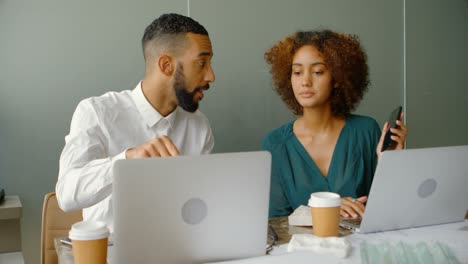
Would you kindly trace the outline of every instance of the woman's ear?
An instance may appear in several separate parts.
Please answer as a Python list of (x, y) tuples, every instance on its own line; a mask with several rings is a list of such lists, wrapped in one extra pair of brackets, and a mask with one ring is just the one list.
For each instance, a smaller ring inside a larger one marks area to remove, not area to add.
[(170, 76), (172, 75), (174, 71), (173, 58), (167, 55), (163, 55), (159, 57), (158, 62), (158, 66), (161, 72), (165, 75)]

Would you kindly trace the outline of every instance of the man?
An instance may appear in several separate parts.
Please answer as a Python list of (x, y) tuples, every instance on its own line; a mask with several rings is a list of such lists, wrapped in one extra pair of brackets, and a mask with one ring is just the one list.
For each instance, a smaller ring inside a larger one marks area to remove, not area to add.
[(60, 158), (60, 168), (56, 191), (59, 205), (65, 211), (69, 211), (83, 209), (83, 219), (88, 220), (97, 220), (105, 222), (113, 232), (113, 219), (111, 199), (112, 185), (112, 166), (115, 160), (154, 157), (162, 157), (211, 153), (214, 145), (214, 139), (208, 120), (198, 109), (198, 103), (215, 78), (211, 65), (211, 59), (213, 55), (210, 39), (205, 28), (191, 18), (175, 14), (164, 14), (155, 20), (146, 28), (142, 41), (143, 51), (146, 65), (144, 78), (133, 91), (110, 92), (98, 97), (89, 98), (80, 102), (73, 116), (69, 134), (65, 138), (66, 143)]

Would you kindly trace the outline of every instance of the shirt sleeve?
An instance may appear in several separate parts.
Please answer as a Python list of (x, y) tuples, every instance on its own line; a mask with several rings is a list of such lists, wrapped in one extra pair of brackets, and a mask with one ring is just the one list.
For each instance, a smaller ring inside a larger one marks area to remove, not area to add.
[(286, 216), (290, 215), (293, 210), (285, 194), (284, 190), (284, 186), (281, 179), (280, 165), (281, 167), (280, 161), (275, 158), (278, 153), (274, 153), (280, 150), (273, 148), (271, 144), (268, 135), (263, 140), (261, 146), (261, 150), (266, 150), (270, 152), (272, 156), (271, 173), (270, 191), (269, 214), (269, 218), (275, 217)]
[(67, 211), (78, 210), (92, 206), (103, 200), (111, 194), (112, 190), (112, 164), (116, 160), (125, 158), (125, 151), (113, 157), (108, 157), (107, 150), (107, 141), (103, 133), (98, 116), (91, 102), (85, 100), (80, 103), (75, 111), (72, 120), (69, 134), (65, 138), (65, 146), (61, 154), (58, 181), (56, 185), (56, 192), (59, 205), (62, 210)]
[(205, 143), (202, 150), (202, 154), (210, 154), (212, 151), (214, 147), (215, 142), (212, 130), (209, 124), (208, 122), (208, 124), (207, 133)]

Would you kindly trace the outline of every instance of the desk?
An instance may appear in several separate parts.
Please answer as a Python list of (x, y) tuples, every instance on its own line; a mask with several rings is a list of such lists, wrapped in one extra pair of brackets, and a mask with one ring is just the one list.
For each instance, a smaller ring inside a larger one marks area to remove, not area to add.
[[(312, 227), (301, 227), (289, 226), (287, 217), (279, 217), (277, 218), (273, 218), (269, 220), (269, 224), (273, 227), (279, 238), (276, 244), (277, 245), (287, 244), (293, 234), (308, 233), (312, 232)], [(74, 264), (71, 246), (61, 243), (60, 238), (55, 238), (54, 242), (58, 258), (58, 264)], [(110, 251), (112, 250), (112, 246), (108, 246), (108, 256), (110, 256)], [(345, 229), (341, 229), (340, 232), (351, 233)], [(112, 260), (108, 258), (108, 261), (112, 261)]]
[[(318, 263), (361, 263), (360, 256), (360, 243), (364, 241), (376, 244), (386, 241), (394, 242), (403, 241), (409, 243), (423, 241), (440, 241), (448, 245), (454, 252), (461, 263), (468, 263), (468, 224), (468, 220), (461, 222), (449, 224), (407, 229), (367, 234), (355, 234), (347, 232), (347, 237), (352, 245), (352, 251), (350, 256), (345, 259), (340, 259), (336, 257), (327, 255), (320, 255), (309, 252), (299, 252), (287, 253), (287, 244), (292, 234), (311, 232), (311, 228), (298, 227), (288, 226), (287, 217), (281, 218), (274, 218), (269, 221), (279, 236), (278, 246), (275, 247), (270, 256), (266, 256), (236, 261), (229, 262), (229, 264), (271, 264), (281, 263), (309, 264), (315, 261)], [(59, 264), (73, 264), (73, 259), (71, 249), (67, 246), (61, 244), (59, 239), (55, 239), (56, 247), (59, 258)], [(108, 249), (108, 255), (112, 256), (112, 245)]]
[(299, 264), (322, 263), (361, 263), (360, 252), (360, 245), (363, 241), (374, 244), (379, 244), (386, 241), (393, 242), (403, 241), (409, 243), (439, 241), (444, 243), (450, 247), (456, 255), (460, 263), (468, 263), (468, 220), (462, 222), (424, 227), (399, 230), (366, 234), (348, 233), (347, 238), (352, 244), (352, 251), (350, 256), (345, 259), (340, 259), (336, 257), (327, 255), (321, 255), (310, 252), (299, 252), (287, 253), (287, 244), (283, 243), (290, 240), (291, 234), (311, 232), (311, 228), (306, 228), (288, 227), (287, 219), (279, 218), (270, 220), (271, 223), (278, 233), (280, 246), (276, 247), (272, 252), (272, 256), (266, 256), (232, 262), (228, 264), (271, 264), (290, 263)]

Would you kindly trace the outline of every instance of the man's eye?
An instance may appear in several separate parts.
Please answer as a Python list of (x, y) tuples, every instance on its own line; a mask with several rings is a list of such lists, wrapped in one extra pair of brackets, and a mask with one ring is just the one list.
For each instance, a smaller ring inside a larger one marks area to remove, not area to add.
[(199, 61), (199, 65), (202, 67), (204, 67), (206, 64), (206, 62), (204, 61)]

